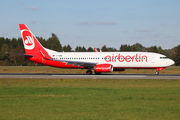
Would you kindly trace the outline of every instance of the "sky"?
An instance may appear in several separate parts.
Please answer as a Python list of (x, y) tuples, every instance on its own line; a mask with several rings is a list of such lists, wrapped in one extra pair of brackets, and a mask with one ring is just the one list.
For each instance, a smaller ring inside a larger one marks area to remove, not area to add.
[(136, 43), (139, 43), (146, 47), (155, 46), (160, 46), (164, 49), (170, 49), (176, 46), (180, 45), (180, 0), (0, 0), (0, 37), (11, 38), (16, 38), (21, 37), (19, 28), (19, 24), (26, 24), (31, 31), (35, 36), (42, 37), (48, 39), (51, 35), (53, 33), (57, 35), (60, 41), (63, 46), (69, 44), (74, 50), (76, 46), (95, 47), (100, 48), (104, 45), (118, 49), (120, 48), (121, 44), (125, 44), (132, 45)]

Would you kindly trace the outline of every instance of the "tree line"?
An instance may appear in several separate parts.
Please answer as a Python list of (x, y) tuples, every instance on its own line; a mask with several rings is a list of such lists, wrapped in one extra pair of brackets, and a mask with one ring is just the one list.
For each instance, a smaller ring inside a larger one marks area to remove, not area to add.
[[(10, 39), (8, 38), (0, 37), (0, 66), (31, 66), (36, 65), (32, 62), (27, 60), (22, 56), (11, 54), (7, 54), (7, 52), (16, 53), (25, 53), (24, 47), (23, 43), (22, 38), (17, 38), (19, 39), (14, 38)], [(132, 45), (123, 44), (117, 49), (112, 47), (108, 47), (105, 45), (104, 45), (100, 48), (95, 48), (99, 51), (106, 52), (130, 51), (149, 52), (153, 52), (162, 54), (167, 56), (175, 61), (175, 66), (180, 65), (180, 45), (173, 47), (175, 48), (167, 49), (163, 49), (159, 46), (144, 47), (144, 46), (138, 43), (136, 43)], [(53, 32), (51, 38), (45, 39), (41, 37), (36, 37), (42, 45), (46, 48), (54, 50), (60, 52), (94, 52), (94, 49), (91, 47), (86, 48), (83, 46), (76, 46), (76, 47), (73, 51), (72, 48), (69, 44), (67, 45), (62, 46), (59, 39), (58, 38)]]

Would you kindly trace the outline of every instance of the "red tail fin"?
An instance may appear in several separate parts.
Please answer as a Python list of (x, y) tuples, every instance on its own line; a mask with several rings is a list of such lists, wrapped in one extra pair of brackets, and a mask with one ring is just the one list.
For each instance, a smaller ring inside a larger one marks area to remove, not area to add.
[(26, 54), (31, 55), (32, 55), (37, 58), (39, 58), (39, 59), (43, 57), (45, 59), (49, 59), (51, 58), (48, 54), (46, 50), (44, 48), (35, 37), (25, 24), (19, 24), (20, 29), (23, 40), (24, 46), (26, 53)]
[(94, 48), (95, 52), (98, 52), (96, 48)]

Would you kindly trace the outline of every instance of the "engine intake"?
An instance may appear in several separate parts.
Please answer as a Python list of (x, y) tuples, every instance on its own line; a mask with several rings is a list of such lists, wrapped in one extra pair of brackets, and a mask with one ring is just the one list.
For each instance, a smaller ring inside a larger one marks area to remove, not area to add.
[(109, 64), (99, 64), (95, 66), (95, 72), (99, 73), (100, 72), (113, 72), (113, 65)]

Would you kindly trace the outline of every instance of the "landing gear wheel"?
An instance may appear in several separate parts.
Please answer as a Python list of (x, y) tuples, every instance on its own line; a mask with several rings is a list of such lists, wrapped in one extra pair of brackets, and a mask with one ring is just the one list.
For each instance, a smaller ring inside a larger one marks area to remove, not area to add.
[(86, 71), (86, 73), (87, 75), (91, 75), (93, 73), (91, 72), (93, 71), (90, 70)]
[(154, 73), (157, 75), (159, 75), (159, 72), (157, 71)]

